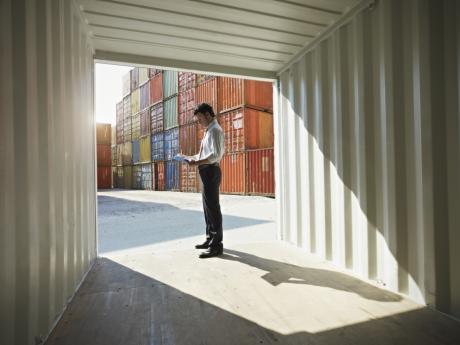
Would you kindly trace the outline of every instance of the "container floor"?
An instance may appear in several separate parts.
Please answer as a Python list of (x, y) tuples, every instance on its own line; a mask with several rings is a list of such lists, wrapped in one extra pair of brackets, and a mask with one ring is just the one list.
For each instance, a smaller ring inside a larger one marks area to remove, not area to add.
[(365, 282), (276, 239), (275, 228), (275, 200), (270, 198), (221, 195), (221, 201), (224, 218), (224, 256), (201, 260), (193, 246), (204, 239), (204, 225), (200, 194), (135, 191), (105, 191), (99, 193), (99, 257), (63, 316), (48, 340), (46, 344), (185, 344), (235, 345), (248, 344), (331, 344), (335, 345), (356, 344), (460, 344), (460, 326), (458, 322), (371, 283)]

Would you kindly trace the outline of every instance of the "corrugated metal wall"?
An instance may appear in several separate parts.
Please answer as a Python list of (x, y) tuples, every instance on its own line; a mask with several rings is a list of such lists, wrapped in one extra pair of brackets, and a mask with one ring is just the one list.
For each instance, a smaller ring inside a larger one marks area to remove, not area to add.
[(71, 0), (1, 0), (0, 5), (0, 66), (1, 70), (0, 103), (0, 213), (0, 344), (35, 344), (35, 340), (46, 335), (64, 308), (96, 256), (95, 151), (95, 125), (93, 115), (93, 66), (92, 51), (79, 16), (79, 10)]
[(371, 9), (365, 9), (309, 51), (288, 69), (280, 74), (280, 102), (275, 127), (276, 131), (277, 187), (280, 233), (282, 238), (367, 278), (382, 282), (389, 288), (409, 295), (417, 301), (433, 304), (441, 310), (460, 317), (460, 118), (459, 113), (460, 49), (460, 5), (459, 1), (397, 0), (381, 0)]

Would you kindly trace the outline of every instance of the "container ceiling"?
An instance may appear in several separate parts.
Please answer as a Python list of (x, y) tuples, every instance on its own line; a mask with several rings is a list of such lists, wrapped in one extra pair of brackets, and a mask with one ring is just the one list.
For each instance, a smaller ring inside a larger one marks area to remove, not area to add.
[(117, 62), (152, 65), (202, 71), (237, 74), (271, 78), (299, 52), (361, 1), (358, 0), (188, 0), (77, 0), (92, 33), (96, 54), (96, 59)]

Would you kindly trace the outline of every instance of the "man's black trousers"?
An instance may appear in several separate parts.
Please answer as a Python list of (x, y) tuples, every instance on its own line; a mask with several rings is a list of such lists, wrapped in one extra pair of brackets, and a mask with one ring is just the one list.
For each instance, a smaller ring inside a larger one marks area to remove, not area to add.
[(223, 239), (222, 218), (219, 199), (219, 188), (221, 181), (221, 168), (217, 165), (206, 165), (198, 167), (202, 185), (202, 196), (204, 213), (206, 225), (206, 237), (210, 244), (209, 244), (211, 248), (221, 248)]

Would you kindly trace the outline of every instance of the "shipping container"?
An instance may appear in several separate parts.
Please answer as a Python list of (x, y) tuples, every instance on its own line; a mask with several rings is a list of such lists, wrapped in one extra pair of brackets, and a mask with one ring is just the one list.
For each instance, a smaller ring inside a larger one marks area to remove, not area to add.
[(165, 159), (164, 148), (164, 134), (165, 133), (162, 132), (158, 133), (152, 134), (151, 139), (151, 160), (154, 161), (161, 161)]
[(115, 145), (111, 146), (111, 165), (114, 167), (118, 165), (117, 156), (117, 147), (118, 146)]
[(146, 109), (140, 113), (140, 136), (145, 136), (150, 134), (150, 125), (151, 127), (150, 118), (150, 109)]
[(140, 110), (140, 89), (138, 88), (134, 90), (133, 90), (131, 94), (131, 114), (135, 114), (139, 112)]
[(97, 165), (98, 167), (107, 166), (111, 166), (111, 147), (112, 146), (108, 145), (97, 144)]
[(160, 161), (152, 163), (152, 184), (153, 190), (160, 191), (164, 191), (165, 189), (165, 168), (164, 161)]
[(146, 83), (149, 79), (149, 68), (141, 67), (139, 67), (139, 86), (141, 86)]
[(196, 89), (194, 88), (178, 93), (178, 107), (179, 125), (184, 125), (190, 123), (194, 121), (195, 99), (195, 93)]
[(254, 195), (258, 195), (275, 196), (274, 163), (274, 151), (272, 147), (271, 149), (251, 150), (246, 152), (247, 190), (247, 194)]
[(132, 164), (136, 164), (140, 162), (140, 143), (139, 139), (136, 139), (132, 141)]
[(153, 190), (152, 185), (152, 166), (149, 162), (148, 164), (142, 164), (141, 167), (142, 176), (141, 177), (141, 184), (140, 188), (143, 190)]
[(162, 132), (164, 129), (163, 116), (163, 102), (161, 102), (152, 106), (150, 110), (151, 132), (153, 133)]
[(124, 109), (123, 100), (117, 103), (116, 104), (116, 124), (123, 122), (124, 114)]
[(132, 139), (132, 118), (131, 116), (129, 117), (124, 119), (123, 128), (123, 141), (126, 142), (130, 142)]
[(150, 105), (150, 83), (146, 83), (140, 87), (140, 109), (141, 111), (147, 109)]
[(196, 105), (203, 103), (206, 103), (212, 106), (213, 110), (217, 115), (217, 93), (218, 95), (217, 88), (217, 78), (212, 78), (196, 86), (195, 101)]
[(119, 166), (120, 167), (116, 167), (117, 171), (117, 177), (116, 184), (117, 188), (124, 188), (124, 171), (123, 167)]
[(117, 122), (116, 127), (116, 144), (118, 145), (123, 143), (124, 141), (124, 124), (123, 119), (121, 122)]
[(122, 164), (125, 165), (131, 165), (132, 163), (132, 142), (126, 142), (122, 144)]
[(225, 154), (220, 163), (222, 174), (222, 178), (220, 188), (221, 193), (235, 194), (246, 194), (247, 190), (246, 173), (247, 166), (246, 165), (246, 152), (233, 152), (235, 153)]
[(132, 115), (131, 134), (132, 140), (138, 139), (140, 136), (140, 113), (136, 113)]
[(126, 120), (127, 118), (131, 118), (132, 113), (131, 110), (131, 95), (127, 95), (129, 96), (124, 97), (123, 102), (123, 119)]
[(198, 168), (195, 166), (191, 166), (185, 163), (181, 163), (180, 166), (181, 171), (180, 172), (180, 191), (185, 192), (192, 192), (197, 193), (200, 189), (199, 185), (200, 179), (198, 172)]
[(163, 72), (163, 95), (164, 99), (166, 99), (175, 95), (178, 93), (178, 72), (174, 71), (167, 70)]
[(170, 191), (180, 191), (180, 168), (179, 168), (181, 163), (177, 161), (166, 161), (165, 164), (165, 190)]
[(178, 154), (179, 152), (179, 128), (173, 128), (175, 129), (171, 129), (164, 132), (164, 144), (165, 160), (172, 160), (174, 156)]
[(123, 166), (123, 188), (128, 189), (132, 189), (132, 166), (128, 165), (130, 166)]
[(161, 69), (153, 68), (149, 68), (149, 78), (151, 79), (158, 74), (162, 72), (162, 70)]
[(105, 166), (101, 167), (97, 167), (97, 183), (98, 189), (106, 189), (111, 188), (111, 167), (109, 166)]
[(178, 72), (178, 92), (183, 92), (190, 89), (194, 89), (196, 85), (196, 74), (191, 72)]
[(225, 152), (230, 152), (241, 151), (251, 149), (268, 148), (272, 148), (274, 144), (273, 123), (273, 115), (259, 110), (248, 108), (240, 108), (221, 114), (220, 122), (225, 134)]
[(141, 189), (142, 174), (141, 165), (134, 165), (132, 168), (132, 188), (135, 189)]
[(97, 144), (110, 145), (111, 143), (111, 126), (110, 124), (102, 123), (97, 123), (96, 126), (96, 140)]
[(217, 77), (218, 101), (218, 112), (223, 112), (242, 107), (249, 107), (268, 112), (273, 112), (273, 90), (272, 83), (259, 81), (236, 78), (224, 77)]
[(130, 71), (131, 83), (131, 92), (139, 87), (139, 68), (135, 67)]
[(122, 78), (122, 95), (123, 97), (129, 95), (131, 92), (131, 72), (127, 72)]
[(140, 147), (140, 162), (143, 163), (150, 162), (151, 160), (151, 140), (150, 136), (144, 136), (146, 137), (142, 137), (139, 139)]
[(163, 73), (157, 73), (150, 81), (150, 102), (151, 104), (155, 104), (163, 101)]
[(186, 155), (193, 155), (197, 154), (200, 146), (201, 139), (198, 138), (198, 129), (199, 123), (193, 123), (188, 125), (182, 126), (179, 127), (179, 142), (180, 152)]
[(116, 127), (114, 126), (112, 126), (111, 131), (111, 145), (115, 145), (116, 143)]
[(164, 128), (165, 130), (179, 126), (178, 125), (178, 117), (177, 96), (173, 96), (175, 97), (169, 98), (170, 99), (164, 101), (163, 112), (164, 110)]

